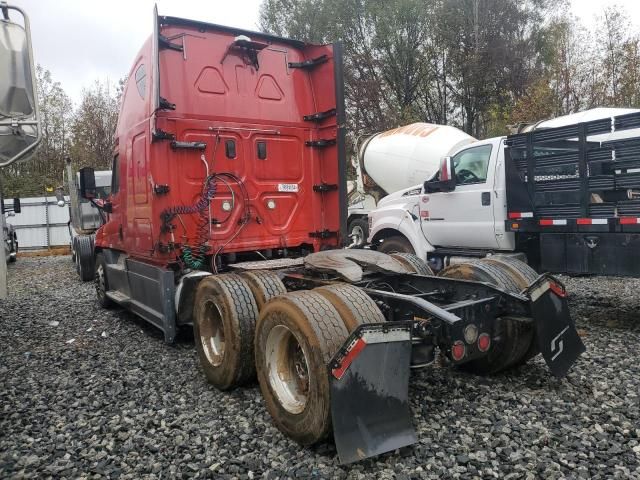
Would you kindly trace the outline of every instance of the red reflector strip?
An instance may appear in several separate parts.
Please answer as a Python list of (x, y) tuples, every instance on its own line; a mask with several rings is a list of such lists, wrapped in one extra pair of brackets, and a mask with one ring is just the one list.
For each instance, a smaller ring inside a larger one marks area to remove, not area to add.
[(332, 373), (335, 378), (340, 380), (350, 365), (355, 359), (358, 355), (365, 347), (367, 345), (363, 338), (359, 338), (354, 344), (342, 360), (341, 365), (337, 368), (332, 369)]
[(620, 217), (619, 222), (621, 224), (636, 224), (640, 223), (640, 218), (636, 217)]
[(544, 226), (558, 226), (567, 225), (567, 220), (565, 219), (543, 219), (539, 221), (539, 225)]
[(604, 225), (608, 224), (608, 219), (586, 218), (580, 218), (576, 220), (576, 221), (578, 225)]
[(532, 218), (533, 216), (533, 212), (509, 212), (508, 214), (508, 218), (511, 219)]
[(558, 296), (562, 298), (566, 297), (566, 291), (559, 285), (554, 282), (549, 281), (549, 285), (550, 289)]

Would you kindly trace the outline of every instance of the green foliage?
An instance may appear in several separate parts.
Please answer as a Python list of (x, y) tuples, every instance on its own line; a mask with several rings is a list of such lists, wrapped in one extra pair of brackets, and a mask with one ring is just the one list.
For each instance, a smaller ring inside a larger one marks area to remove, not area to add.
[(0, 175), (5, 197), (43, 196), (47, 187), (55, 188), (61, 185), (66, 157), (71, 157), (74, 170), (86, 166), (92, 166), (98, 169), (106, 169), (110, 168), (120, 95), (122, 90), (123, 80), (117, 89), (107, 83), (96, 81), (92, 88), (84, 90), (80, 104), (76, 109), (60, 84), (53, 79), (49, 71), (38, 65), (36, 69), (38, 88), (38, 99), (41, 116), (43, 138), (34, 156), (29, 160), (14, 164), (1, 170)]
[(507, 133), (508, 126), (520, 122), (531, 122), (598, 106), (640, 106), (640, 42), (637, 35), (630, 35), (628, 16), (616, 6), (604, 9), (599, 33), (588, 32), (570, 15), (568, 0), (404, 0), (264, 0), (261, 9), (260, 26), (265, 31), (316, 42), (343, 41), (345, 48), (345, 87), (349, 127), (352, 137), (416, 121), (425, 121), (456, 126), (479, 138)]

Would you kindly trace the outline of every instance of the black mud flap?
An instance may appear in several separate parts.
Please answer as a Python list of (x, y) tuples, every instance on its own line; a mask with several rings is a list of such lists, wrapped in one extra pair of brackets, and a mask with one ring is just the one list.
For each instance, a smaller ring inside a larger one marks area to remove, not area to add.
[(575, 325), (570, 316), (564, 286), (557, 280), (549, 275), (544, 275), (539, 278), (528, 288), (527, 293), (532, 301), (531, 311), (536, 325), (536, 334), (539, 348), (547, 364), (554, 375), (558, 377), (564, 377), (577, 359), (586, 349), (576, 330)]
[(345, 345), (335, 356), (330, 365), (331, 401), (333, 432), (340, 463), (345, 464), (354, 462), (415, 443), (417, 439), (412, 423), (408, 397), (411, 349), (411, 324), (404, 322), (389, 322), (385, 324), (362, 325), (352, 333)]

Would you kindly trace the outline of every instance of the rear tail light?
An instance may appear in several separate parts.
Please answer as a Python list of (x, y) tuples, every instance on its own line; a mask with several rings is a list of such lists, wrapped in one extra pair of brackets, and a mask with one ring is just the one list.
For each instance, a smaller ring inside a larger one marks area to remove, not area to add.
[(491, 344), (491, 340), (490, 335), (486, 333), (483, 333), (479, 335), (477, 342), (477, 346), (479, 351), (481, 352), (485, 352), (489, 350)]
[(553, 281), (549, 281), (549, 286), (552, 291), (559, 297), (563, 298), (566, 297), (566, 291), (564, 287)]
[(463, 359), (466, 353), (466, 348), (463, 342), (461, 341), (457, 341), (452, 345), (451, 350), (451, 355), (453, 360), (455, 361), (459, 361)]

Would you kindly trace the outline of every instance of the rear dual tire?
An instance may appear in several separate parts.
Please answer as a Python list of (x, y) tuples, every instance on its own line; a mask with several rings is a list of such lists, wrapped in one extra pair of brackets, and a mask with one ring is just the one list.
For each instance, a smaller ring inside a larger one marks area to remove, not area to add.
[[(485, 356), (460, 365), (461, 369), (483, 375), (494, 374), (523, 364), (538, 353), (534, 327), (531, 318), (501, 317), (496, 320), (491, 349)], [(518, 293), (528, 286), (537, 274), (525, 264), (515, 259), (502, 260), (508, 257), (490, 257), (488, 258), (450, 266), (445, 268), (439, 273), (440, 277), (479, 281), (491, 284), (509, 293)]]
[(198, 285), (194, 306), (194, 340), (201, 367), (208, 381), (220, 390), (228, 390), (246, 383), (255, 377), (255, 367), (253, 359), (253, 340), (258, 312), (258, 307), (251, 290), (243, 278), (235, 274), (206, 276)]
[(255, 327), (259, 312), (269, 300), (286, 292), (285, 286), (275, 273), (267, 271), (252, 271), (239, 274), (212, 275), (204, 278), (197, 287), (194, 305), (194, 339), (201, 366), (208, 381), (220, 390), (229, 390), (247, 383), (255, 378), (254, 343)]
[(313, 444), (326, 438), (331, 433), (330, 381), (327, 374), (327, 368), (333, 356), (342, 346), (351, 332), (362, 324), (384, 322), (384, 316), (373, 300), (357, 287), (346, 284), (335, 284), (317, 288), (311, 291), (292, 292), (276, 298), (267, 303), (260, 316), (256, 330), (256, 364), (259, 383), (268, 410), (277, 428), (294, 440), (304, 445)]

